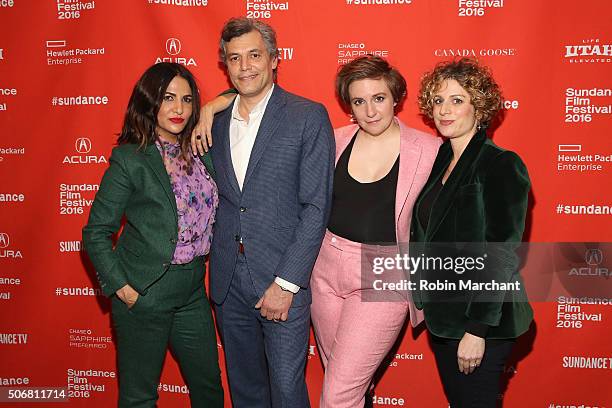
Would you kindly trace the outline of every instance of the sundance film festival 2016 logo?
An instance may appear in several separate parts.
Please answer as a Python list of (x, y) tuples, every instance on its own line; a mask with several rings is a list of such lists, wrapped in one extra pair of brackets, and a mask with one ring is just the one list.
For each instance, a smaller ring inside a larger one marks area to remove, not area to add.
[(567, 62), (580, 64), (585, 63), (608, 63), (612, 62), (612, 44), (603, 42), (599, 39), (594, 38), (592, 39), (584, 39), (581, 44), (569, 45), (565, 45), (564, 50), (564, 57)]
[(57, 4), (58, 20), (66, 20), (79, 19), (82, 17), (83, 13), (95, 9), (95, 1), (69, 0), (57, 0)]
[(489, 9), (494, 8), (504, 8), (504, 0), (458, 0), (458, 16), (465, 17), (472, 17), (470, 16), (480, 17), (484, 16)]
[(8, 233), (4, 232), (0, 232), (0, 258), (13, 259), (22, 259), (23, 257), (21, 250), (15, 249), (10, 248), (11, 241)]
[(64, 164), (106, 164), (107, 160), (105, 156), (101, 155), (90, 154), (92, 147), (92, 143), (90, 139), (86, 137), (80, 137), (75, 140), (74, 148), (76, 153), (79, 154), (67, 155), (65, 156), (62, 162)]
[(161, 57), (156, 57), (155, 63), (165, 62), (169, 62), (181, 64), (187, 66), (197, 66), (197, 62), (193, 57), (189, 57), (179, 56), (182, 50), (182, 45), (181, 40), (175, 37), (171, 37), (166, 40), (165, 45), (165, 49), (167, 56)]
[(246, 0), (246, 17), (256, 19), (267, 19), (273, 17), (273, 13), (274, 14), (281, 11), (289, 11), (289, 1), (267, 0)]

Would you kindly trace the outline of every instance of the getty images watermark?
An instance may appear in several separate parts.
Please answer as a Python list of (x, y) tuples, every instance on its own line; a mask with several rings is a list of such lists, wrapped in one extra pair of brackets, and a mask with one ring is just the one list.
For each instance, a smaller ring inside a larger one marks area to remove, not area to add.
[(393, 245), (363, 245), (362, 253), (361, 287), (365, 289), (362, 295), (362, 301), (405, 301), (409, 296), (431, 302), (508, 302), (527, 301), (527, 292), (531, 302), (557, 301), (561, 297), (578, 298), (595, 303), (612, 304), (612, 282), (611, 277), (612, 243), (454, 243), (420, 243)]

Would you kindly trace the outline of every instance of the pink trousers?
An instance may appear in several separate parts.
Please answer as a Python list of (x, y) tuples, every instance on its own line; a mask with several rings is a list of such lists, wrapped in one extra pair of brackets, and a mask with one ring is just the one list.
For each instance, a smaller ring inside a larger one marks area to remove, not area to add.
[(315, 334), (325, 371), (322, 393), (320, 403), (320, 408), (349, 408), (364, 407), (365, 396), (376, 370), (394, 343), (404, 323), (408, 310), (407, 300), (376, 302), (361, 300), (368, 291), (374, 291), (371, 285), (363, 285), (361, 274), (361, 261), (362, 245), (337, 236), (327, 231), (318, 258), (314, 267), (311, 280), (312, 300), (311, 315)]

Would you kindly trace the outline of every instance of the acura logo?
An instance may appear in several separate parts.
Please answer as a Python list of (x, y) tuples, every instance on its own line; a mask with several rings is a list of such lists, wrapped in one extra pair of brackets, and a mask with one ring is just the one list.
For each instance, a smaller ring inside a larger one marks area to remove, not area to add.
[(5, 248), (9, 246), (9, 242), (10, 243), (8, 234), (4, 233), (0, 233), (0, 248)]
[(168, 54), (172, 55), (176, 55), (180, 53), (181, 49), (181, 43), (179, 39), (175, 38), (169, 38), (166, 42), (166, 50)]
[(91, 143), (90, 139), (83, 137), (82, 138), (78, 138), (75, 143), (75, 149), (78, 153), (83, 154), (89, 153), (91, 149)]
[(601, 250), (599, 249), (588, 249), (585, 254), (585, 260), (588, 265), (595, 266), (601, 264), (603, 260), (603, 255)]

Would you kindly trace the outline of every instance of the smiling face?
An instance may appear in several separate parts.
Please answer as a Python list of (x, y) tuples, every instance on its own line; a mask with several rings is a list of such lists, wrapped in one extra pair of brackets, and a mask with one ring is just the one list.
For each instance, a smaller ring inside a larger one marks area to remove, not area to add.
[(252, 99), (256, 101), (264, 96), (273, 84), (273, 70), (277, 68), (278, 58), (271, 58), (261, 34), (255, 30), (231, 39), (225, 46), (226, 64), (229, 76), (233, 84), (241, 96)]
[(390, 127), (393, 122), (395, 104), (389, 87), (384, 79), (361, 79), (353, 82), (349, 85), (348, 90), (350, 101), (350, 106), (355, 119), (363, 131), (373, 136), (377, 136), (383, 133)]
[(456, 80), (450, 79), (442, 82), (434, 93), (432, 98), (433, 106), (433, 117), (436, 127), (442, 136), (449, 138), (472, 137), (476, 132), (478, 122), (476, 116), (474, 106), (472, 105), (470, 95)]
[(192, 91), (187, 80), (179, 76), (175, 76), (169, 84), (163, 97), (157, 116), (157, 122), (156, 131), (161, 138), (172, 142), (176, 140), (176, 138), (184, 129), (191, 116), (193, 107), (192, 104), (193, 100)]

